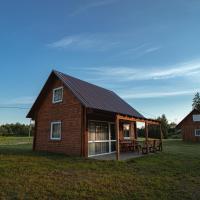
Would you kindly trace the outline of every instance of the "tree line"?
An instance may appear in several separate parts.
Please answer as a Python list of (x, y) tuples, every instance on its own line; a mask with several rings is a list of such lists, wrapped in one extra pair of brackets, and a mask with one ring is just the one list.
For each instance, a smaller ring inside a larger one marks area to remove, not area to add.
[(33, 135), (33, 128), (32, 126), (30, 130), (30, 126), (30, 125), (23, 124), (19, 123), (14, 123), (16, 124), (11, 123), (13, 124), (5, 124), (0, 126), (0, 136), (29, 136), (29, 131), (30, 131), (30, 135)]

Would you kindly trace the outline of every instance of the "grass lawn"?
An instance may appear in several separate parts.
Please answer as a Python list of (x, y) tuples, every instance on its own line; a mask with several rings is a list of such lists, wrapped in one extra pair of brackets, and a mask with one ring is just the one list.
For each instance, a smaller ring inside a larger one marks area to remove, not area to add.
[(63, 155), (43, 153), (33, 153), (31, 150), (31, 145), (28, 138), (0, 138), (0, 199), (93, 199), (152, 199), (171, 199), (175, 200), (180, 199), (200, 199), (200, 144), (183, 143), (181, 140), (168, 140), (164, 142), (164, 151), (165, 152), (121, 162), (113, 161), (107, 161), (85, 160), (80, 158), (68, 157)]
[(31, 144), (33, 139), (32, 137), (28, 138), (30, 137), (1, 137), (0, 135), (0, 145), (12, 145), (27, 144)]

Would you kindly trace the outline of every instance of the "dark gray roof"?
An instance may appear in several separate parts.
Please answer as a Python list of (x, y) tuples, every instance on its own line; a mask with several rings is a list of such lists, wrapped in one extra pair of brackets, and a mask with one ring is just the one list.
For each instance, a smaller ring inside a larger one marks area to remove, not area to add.
[(194, 108), (193, 109), (193, 110), (180, 121), (176, 126), (176, 128), (179, 128), (177, 129), (181, 128), (182, 122), (183, 124), (187, 117), (189, 117), (191, 114), (196, 113), (194, 114), (199, 113), (200, 113), (200, 111), (198, 109)]
[(62, 73), (57, 71), (53, 71), (57, 76), (57, 77), (63, 81), (63, 82), (73, 93), (85, 107), (90, 108), (117, 113), (125, 115), (127, 115), (138, 118), (145, 118), (145, 117), (133, 108), (115, 93), (111, 91), (87, 82)]

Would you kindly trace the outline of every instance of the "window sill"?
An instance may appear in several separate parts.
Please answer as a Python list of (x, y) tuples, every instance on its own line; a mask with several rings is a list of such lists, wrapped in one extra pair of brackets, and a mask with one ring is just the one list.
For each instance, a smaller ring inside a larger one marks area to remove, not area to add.
[(62, 103), (64, 101), (62, 100), (58, 101), (53, 102), (55, 101), (51, 102), (54, 104)]
[(57, 139), (50, 138), (50, 141), (61, 141), (61, 138)]
[(124, 137), (124, 140), (130, 140), (130, 137)]

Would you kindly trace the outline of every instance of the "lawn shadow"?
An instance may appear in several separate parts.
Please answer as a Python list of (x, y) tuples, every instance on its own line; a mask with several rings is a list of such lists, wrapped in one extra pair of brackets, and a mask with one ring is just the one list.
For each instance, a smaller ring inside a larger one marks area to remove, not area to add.
[(0, 145), (0, 155), (22, 156), (33, 157), (44, 157), (49, 159), (58, 160), (58, 159), (60, 160), (64, 159), (71, 160), (83, 160), (83, 158), (76, 156), (68, 156), (64, 154), (60, 153), (47, 152), (41, 151), (33, 151), (32, 149), (32, 145), (30, 144), (22, 144), (18, 145)]

